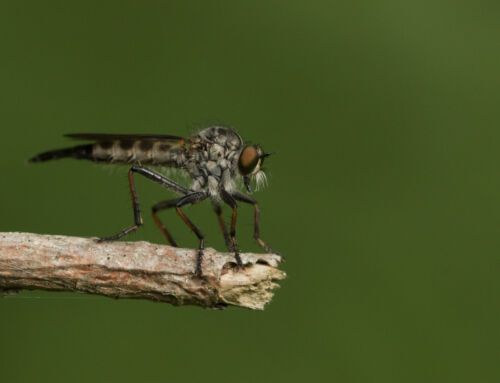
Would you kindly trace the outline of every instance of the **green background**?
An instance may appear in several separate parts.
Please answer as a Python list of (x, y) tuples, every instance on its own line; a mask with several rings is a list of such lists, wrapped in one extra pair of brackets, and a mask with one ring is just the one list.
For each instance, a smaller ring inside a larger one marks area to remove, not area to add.
[[(188, 134), (212, 123), (233, 125), (244, 138), (279, 154), (266, 161), (270, 186), (255, 195), (262, 207), (262, 237), (288, 258), (283, 266), (289, 276), (263, 313), (232, 308), (222, 311), (64, 293), (27, 292), (0, 300), (0, 378), (1, 382), (184, 381), (284, 382), (321, 381), (356, 382), (499, 382), (500, 202), (499, 146), (500, 142), (500, 5), (494, 1), (78, 1), (0, 1), (0, 114), (1, 146), (0, 231), (23, 231), (84, 236), (109, 235), (133, 222), (125, 170), (71, 160), (29, 165), (26, 160), (38, 152), (68, 145), (63, 133), (88, 132)], [(164, 242), (150, 215), (149, 205), (173, 195), (139, 177), (137, 186), (146, 224), (129, 239)], [(186, 210), (207, 235), (208, 246), (225, 249), (209, 203)], [(242, 205), (237, 237), (243, 250), (259, 251), (252, 238), (252, 208)], [(194, 247), (198, 242), (172, 211), (161, 214), (182, 246)]]

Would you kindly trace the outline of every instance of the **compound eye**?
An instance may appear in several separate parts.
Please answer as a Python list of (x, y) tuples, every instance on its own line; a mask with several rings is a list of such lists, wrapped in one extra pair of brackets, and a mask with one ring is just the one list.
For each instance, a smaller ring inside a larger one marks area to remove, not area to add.
[(247, 175), (253, 172), (258, 164), (260, 156), (257, 150), (254, 146), (247, 146), (241, 152), (238, 164), (241, 175)]

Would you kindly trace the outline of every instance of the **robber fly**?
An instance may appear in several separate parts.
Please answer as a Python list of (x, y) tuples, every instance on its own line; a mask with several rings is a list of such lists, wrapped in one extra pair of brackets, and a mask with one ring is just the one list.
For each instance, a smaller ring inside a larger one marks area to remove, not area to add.
[[(259, 145), (245, 144), (240, 136), (230, 128), (215, 126), (202, 130), (197, 134), (188, 138), (166, 135), (86, 134), (71, 134), (65, 135), (73, 139), (90, 141), (94, 143), (53, 150), (39, 154), (30, 159), (30, 162), (42, 162), (55, 159), (66, 158), (84, 159), (99, 163), (132, 165), (128, 173), (128, 178), (132, 201), (134, 217), (134, 224), (112, 236), (100, 238), (99, 242), (119, 239), (136, 230), (143, 224), (134, 181), (134, 172), (141, 175), (180, 195), (180, 197), (159, 202), (152, 207), (153, 219), (171, 246), (178, 245), (156, 214), (163, 209), (174, 208), (180, 217), (199, 239), (198, 255), (195, 272), (201, 276), (204, 245), (204, 235), (185, 214), (181, 209), (185, 205), (198, 203), (210, 197), (229, 252), (233, 252), (238, 266), (242, 265), (235, 234), (237, 215), (237, 201), (252, 204), (254, 208), (254, 238), (267, 252), (276, 253), (260, 238), (259, 225), (259, 208), (256, 200), (236, 189), (237, 180), (242, 179), (247, 192), (251, 193), (250, 180), (254, 178), (257, 184), (265, 182), (265, 175), (261, 168), (264, 160), (272, 153), (264, 153)], [(149, 165), (180, 169), (188, 173), (192, 181), (190, 187), (186, 188), (144, 165)], [(232, 207), (232, 218), (229, 234), (222, 216), (222, 207), (224, 203)]]

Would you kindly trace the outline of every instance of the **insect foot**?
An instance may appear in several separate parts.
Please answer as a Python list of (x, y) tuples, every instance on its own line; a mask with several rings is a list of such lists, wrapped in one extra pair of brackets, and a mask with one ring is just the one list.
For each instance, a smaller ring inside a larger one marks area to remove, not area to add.
[(285, 257), (281, 254), (281, 252), (274, 250), (270, 247), (266, 245), (266, 249), (268, 252), (268, 253), (277, 255), (281, 258), (281, 262), (283, 262), (285, 261)]
[(285, 258), (280, 252), (274, 251), (273, 250), (272, 254), (276, 254), (277, 255), (281, 258), (281, 262), (285, 262), (286, 259)]
[(197, 258), (196, 265), (194, 273), (196, 276), (201, 277), (203, 276), (202, 269), (203, 251), (203, 249), (199, 249)]
[(237, 262), (237, 267), (238, 269), (243, 267), (243, 264), (238, 250), (236, 250), (234, 256), (235, 256), (236, 264)]
[(285, 261), (285, 257), (281, 254), (281, 252), (274, 250), (270, 247), (267, 245), (265, 245), (265, 249), (269, 254), (273, 254), (278, 255), (281, 259), (282, 263), (283, 262)]
[(94, 238), (94, 240), (96, 243), (100, 243), (111, 242), (116, 240), (120, 238), (119, 237), (117, 238), (114, 236), (110, 236), (112, 237), (106, 237)]
[(107, 237), (101, 237), (99, 238), (95, 238), (93, 239), (96, 243), (100, 243), (109, 242), (113, 240)]

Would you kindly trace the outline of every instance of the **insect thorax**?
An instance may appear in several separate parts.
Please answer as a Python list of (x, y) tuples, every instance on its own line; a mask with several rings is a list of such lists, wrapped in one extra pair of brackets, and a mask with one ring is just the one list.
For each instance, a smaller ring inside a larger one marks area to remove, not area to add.
[(193, 137), (189, 150), (190, 155), (186, 165), (186, 169), (190, 174), (193, 179), (191, 187), (193, 191), (207, 190), (212, 197), (218, 196), (220, 186), (229, 191), (232, 190), (237, 169), (238, 156), (242, 146), (242, 140), (240, 136), (229, 128), (219, 127), (211, 127), (203, 130)]

